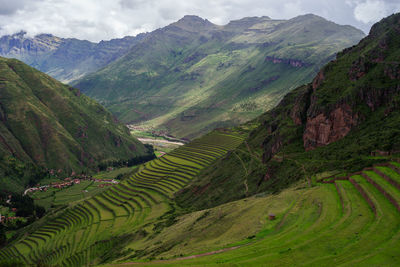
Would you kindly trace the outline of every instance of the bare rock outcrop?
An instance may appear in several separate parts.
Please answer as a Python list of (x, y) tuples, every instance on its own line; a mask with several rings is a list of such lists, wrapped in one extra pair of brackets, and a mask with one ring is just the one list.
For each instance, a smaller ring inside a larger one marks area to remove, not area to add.
[(353, 112), (351, 107), (347, 104), (341, 104), (327, 114), (323, 113), (323, 112), (313, 117), (308, 117), (307, 120), (303, 136), (304, 148), (308, 151), (316, 148), (317, 147), (327, 145), (340, 139), (346, 136), (355, 125), (357, 125), (358, 119), (358, 115)]

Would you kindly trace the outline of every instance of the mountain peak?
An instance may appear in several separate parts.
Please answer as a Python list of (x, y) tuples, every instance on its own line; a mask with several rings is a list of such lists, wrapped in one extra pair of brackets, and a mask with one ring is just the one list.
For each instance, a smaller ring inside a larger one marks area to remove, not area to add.
[(205, 19), (204, 19), (196, 15), (185, 15), (185, 16), (181, 18), (181, 19), (177, 21), (180, 22), (199, 22), (201, 23), (209, 20)]
[(309, 14), (300, 15), (289, 20), (292, 21), (299, 21), (299, 22), (311, 20), (318, 20), (327, 21), (326, 19), (320, 16), (319, 16), (311, 13), (307, 13)]
[(195, 15), (185, 15), (185, 16), (173, 24), (174, 25), (182, 28), (189, 29), (193, 29), (206, 28), (215, 26), (214, 24), (207, 20)]
[(25, 37), (27, 33), (27, 32), (22, 30), (20, 31), (15, 33), (11, 35), (9, 35), (10, 37), (16, 39), (16, 38), (21, 39), (25, 38)]

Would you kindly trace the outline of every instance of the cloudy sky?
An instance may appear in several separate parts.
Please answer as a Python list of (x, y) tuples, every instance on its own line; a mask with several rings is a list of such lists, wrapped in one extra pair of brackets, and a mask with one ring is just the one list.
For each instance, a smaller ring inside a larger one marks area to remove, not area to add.
[(11, 34), (23, 30), (32, 36), (41, 33), (50, 33), (62, 37), (72, 37), (94, 41), (105, 40), (131, 35), (135, 35), (141, 32), (150, 31), (175, 21), (187, 14), (196, 15), (206, 18), (212, 22), (220, 25), (225, 24), (229, 21), (247, 16), (268, 16), (275, 19), (288, 19), (302, 14), (313, 13), (321, 16), (340, 24), (351, 24), (367, 33), (373, 23), (386, 16), (400, 11), (400, 0), (285, 0), (281, 1), (273, 0), (0, 0), (0, 35)]

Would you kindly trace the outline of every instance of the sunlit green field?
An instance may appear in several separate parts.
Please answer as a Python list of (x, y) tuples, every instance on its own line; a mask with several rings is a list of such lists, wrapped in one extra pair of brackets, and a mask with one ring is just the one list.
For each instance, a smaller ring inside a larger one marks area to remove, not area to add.
[[(160, 253), (157, 261), (153, 261), (150, 265), (183, 266), (212, 266), (216, 265), (263, 266), (296, 266), (300, 264), (306, 266), (397, 266), (400, 262), (400, 200), (400, 169), (398, 163), (392, 162), (391, 164), (364, 171), (360, 174), (350, 175), (347, 180), (333, 180), (329, 183), (322, 183), (310, 188), (298, 186), (269, 197), (251, 198), (223, 205), (210, 210), (194, 213), (183, 217), (162, 236), (162, 243), (182, 237), (178, 243), (167, 252)], [(247, 228), (250, 235), (241, 242), (231, 242), (230, 233), (240, 236), (239, 228)], [(212, 255), (201, 255), (205, 252), (218, 251), (216, 244), (220, 244), (218, 249), (236, 246), (231, 250), (221, 251)], [(270, 221), (266, 217), (271, 213), (276, 214), (276, 220)], [(121, 266), (116, 263), (106, 266)], [(240, 212), (242, 216), (238, 216), (235, 212)], [(264, 205), (257, 205), (257, 200)], [(245, 211), (240, 207), (245, 204)], [(257, 229), (257, 234), (251, 231)], [(190, 255), (196, 256), (184, 258)]]

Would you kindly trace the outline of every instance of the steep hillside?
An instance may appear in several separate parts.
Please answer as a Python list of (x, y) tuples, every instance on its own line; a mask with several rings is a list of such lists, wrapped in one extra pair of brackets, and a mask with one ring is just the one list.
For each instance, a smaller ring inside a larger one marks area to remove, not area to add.
[(9, 176), (11, 166), (15, 172), (18, 168), (21, 174), (15, 173), (16, 179), (10, 182), (22, 184), (28, 182), (21, 179), (24, 173), (23, 164), (38, 166), (61, 170), (68, 173), (91, 169), (96, 169), (98, 164), (102, 162), (146, 156), (150, 153), (140, 142), (131, 136), (127, 128), (116, 120), (113, 116), (100, 105), (82, 94), (78, 90), (63, 84), (15, 59), (0, 58), (0, 168), (2, 189), (6, 189), (5, 185), (11, 181), (4, 180), (4, 176)]
[(149, 34), (126, 55), (98, 72), (87, 76), (78, 81), (75, 85), (85, 93), (99, 101), (107, 107), (121, 120), (127, 123), (143, 123), (147, 126), (165, 130), (176, 136), (190, 138), (209, 131), (216, 127), (238, 124), (253, 118), (276, 104), (289, 91), (300, 85), (310, 81), (320, 67), (334, 57), (335, 53), (358, 42), (363, 36), (362, 32), (350, 26), (341, 26), (314, 15), (305, 15), (288, 20), (273, 20), (267, 17), (255, 17), (232, 21), (227, 25), (219, 26), (195, 16), (186, 16), (177, 22)]
[(345, 174), (350, 171), (357, 171), (372, 164), (375, 159), (370, 154), (395, 154), (400, 152), (400, 49), (400, 14), (396, 14), (373, 26), (369, 35), (356, 46), (346, 49), (337, 55), (337, 59), (327, 64), (309, 84), (299, 87), (284, 97), (278, 106), (250, 123), (247, 127), (254, 127), (244, 144), (210, 168), (205, 170), (193, 184), (178, 195), (177, 199), (183, 207), (206, 208), (261, 192), (277, 192), (295, 181), (304, 178), (310, 179), (326, 175)]
[(97, 43), (71, 38), (61, 38), (48, 34), (41, 34), (34, 37), (27, 37), (25, 32), (21, 32), (16, 34), (4, 36), (0, 38), (0, 56), (8, 58), (16, 58), (31, 66), (36, 68), (63, 82), (69, 82), (79, 78), (89, 73), (96, 71), (125, 54), (134, 45), (144, 38), (145, 34), (140, 34), (135, 37), (125, 37), (121, 39), (115, 39), (108, 41), (102, 41)]

